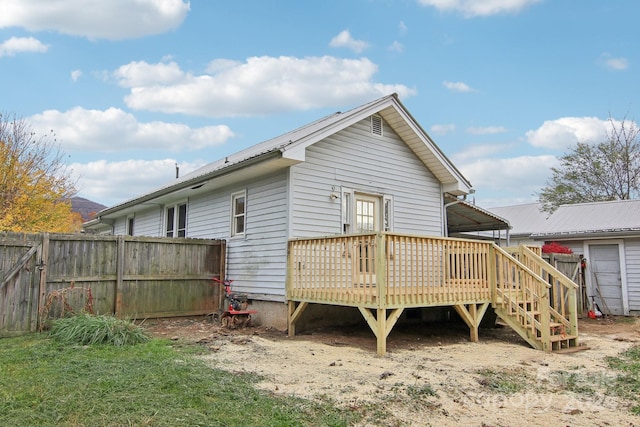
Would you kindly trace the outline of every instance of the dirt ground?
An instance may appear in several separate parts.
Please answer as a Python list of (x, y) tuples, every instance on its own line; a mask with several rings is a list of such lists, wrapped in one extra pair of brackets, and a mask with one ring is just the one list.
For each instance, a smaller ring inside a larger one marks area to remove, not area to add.
[(376, 340), (370, 330), (356, 327), (314, 331), (291, 338), (281, 331), (257, 327), (229, 330), (204, 318), (174, 319), (148, 320), (142, 325), (156, 336), (203, 345), (207, 353), (202, 357), (210, 366), (237, 372), (258, 373), (264, 380), (255, 386), (277, 394), (286, 394), (332, 403), (363, 413), (362, 426), (443, 426), (454, 425), (477, 426), (640, 426), (640, 417), (629, 413), (630, 402), (607, 393), (607, 387), (617, 375), (607, 367), (607, 357), (617, 355), (630, 347), (640, 345), (640, 318), (583, 319), (580, 323), (580, 343), (589, 349), (567, 354), (548, 354), (531, 348), (507, 326), (480, 330), (480, 342), (470, 343), (468, 329), (461, 323), (396, 325), (387, 342), (388, 354), (383, 357), (376, 356)]

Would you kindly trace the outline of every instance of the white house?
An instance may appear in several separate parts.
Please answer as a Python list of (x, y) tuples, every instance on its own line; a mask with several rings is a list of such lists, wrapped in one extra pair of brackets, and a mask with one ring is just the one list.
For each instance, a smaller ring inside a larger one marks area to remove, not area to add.
[(498, 216), (465, 202), (464, 197), (473, 191), (470, 183), (455, 167), (394, 95), (386, 96), (343, 113), (336, 113), (207, 165), (162, 187), (99, 212), (95, 220), (84, 225), (87, 231), (156, 236), (227, 239), (227, 272), (238, 292), (248, 293), (258, 311), (259, 322), (279, 327), (286, 326), (287, 312), (285, 286), (287, 270), (287, 244), (289, 239), (373, 231), (387, 231), (433, 236), (446, 236), (451, 232), (508, 228), (509, 224)]

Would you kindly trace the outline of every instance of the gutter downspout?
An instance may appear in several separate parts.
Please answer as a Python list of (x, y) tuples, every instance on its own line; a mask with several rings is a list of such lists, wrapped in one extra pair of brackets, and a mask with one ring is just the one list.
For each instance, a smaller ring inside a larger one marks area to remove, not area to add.
[(455, 201), (445, 204), (443, 208), (444, 212), (443, 220), (444, 226), (444, 231), (443, 233), (445, 237), (449, 237), (448, 228), (447, 209), (448, 207), (453, 205), (458, 204), (466, 200), (467, 195), (465, 194), (462, 199), (456, 199)]

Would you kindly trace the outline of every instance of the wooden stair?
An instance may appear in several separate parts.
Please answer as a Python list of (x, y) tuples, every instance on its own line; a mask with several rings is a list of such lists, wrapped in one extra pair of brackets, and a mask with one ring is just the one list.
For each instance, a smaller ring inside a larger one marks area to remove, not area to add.
[(497, 316), (515, 331), (534, 348), (549, 352), (561, 352), (578, 347), (577, 308), (575, 295), (577, 286), (553, 267), (524, 246), (521, 253), (513, 255), (501, 250), (498, 257), (498, 270), (496, 276), (496, 286), (492, 303)]

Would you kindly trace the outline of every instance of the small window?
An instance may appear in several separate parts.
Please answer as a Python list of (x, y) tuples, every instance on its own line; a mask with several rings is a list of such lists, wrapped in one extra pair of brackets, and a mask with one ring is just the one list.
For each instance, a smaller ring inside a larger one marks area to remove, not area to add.
[(371, 133), (375, 135), (382, 136), (383, 134), (383, 122), (381, 117), (376, 115), (372, 116), (371, 117)]
[(389, 232), (393, 230), (393, 201), (392, 196), (386, 194), (383, 198), (383, 231)]
[(166, 211), (166, 237), (173, 237), (174, 235), (174, 229), (175, 207), (169, 207)]
[(353, 191), (349, 189), (342, 188), (342, 204), (341, 208), (342, 212), (342, 230), (343, 234), (347, 234), (351, 232), (352, 205), (352, 199)]
[(166, 216), (165, 237), (186, 237), (187, 215), (187, 203), (182, 203), (176, 205), (167, 207), (166, 212)]
[(240, 192), (232, 195), (232, 213), (231, 236), (240, 236), (245, 234), (246, 218), (246, 192)]
[(127, 220), (127, 233), (129, 236), (133, 236), (134, 234), (134, 217), (129, 217)]

